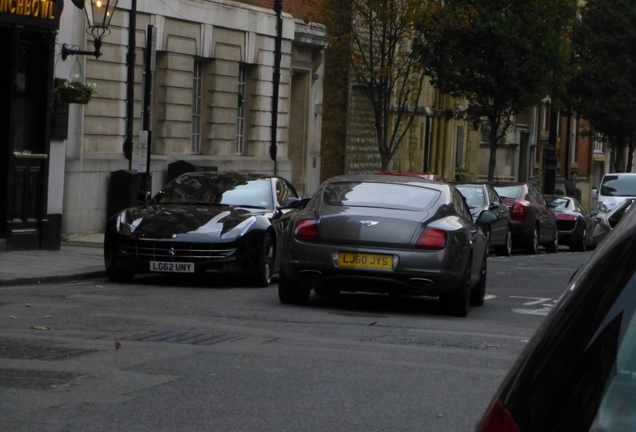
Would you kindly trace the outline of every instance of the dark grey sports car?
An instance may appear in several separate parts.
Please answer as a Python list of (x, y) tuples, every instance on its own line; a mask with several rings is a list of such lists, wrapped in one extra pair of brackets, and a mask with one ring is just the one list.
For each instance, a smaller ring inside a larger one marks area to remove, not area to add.
[(107, 274), (110, 281), (123, 282), (131, 281), (135, 273), (157, 272), (186, 274), (212, 272), (231, 272), (249, 275), (256, 286), (268, 286), (278, 269), (281, 234), (293, 213), (299, 209), (302, 197), (290, 182), (280, 177), (252, 174), (207, 172), (186, 173), (170, 182), (145, 205), (124, 210), (110, 219), (105, 230), (104, 253)]
[(304, 209), (294, 215), (285, 234), (279, 279), (279, 298), (281, 303), (308, 303), (312, 287), (316, 294), (332, 294), (344, 291), (438, 296), (449, 314), (466, 317), (470, 305), (480, 306), (484, 304), (487, 273), (487, 238), (483, 228), (484, 224), (491, 224), (498, 218), (493, 212), (486, 210), (474, 221), (464, 198), (454, 186), (441, 182), (401, 176), (353, 175), (334, 177), (323, 183)]

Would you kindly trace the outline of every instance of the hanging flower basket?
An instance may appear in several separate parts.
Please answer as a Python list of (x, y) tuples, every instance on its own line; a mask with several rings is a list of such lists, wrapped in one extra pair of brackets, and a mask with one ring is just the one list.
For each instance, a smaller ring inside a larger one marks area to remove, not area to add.
[(90, 101), (91, 97), (95, 90), (95, 84), (85, 84), (73, 81), (66, 81), (54, 89), (54, 94), (58, 99), (60, 101), (66, 103), (86, 104)]

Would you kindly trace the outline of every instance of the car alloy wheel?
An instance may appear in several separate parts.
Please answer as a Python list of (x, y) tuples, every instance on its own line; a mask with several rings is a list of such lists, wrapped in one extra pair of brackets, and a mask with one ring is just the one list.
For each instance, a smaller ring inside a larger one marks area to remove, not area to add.
[(511, 230), (509, 227), (508, 230), (506, 234), (506, 239), (504, 244), (500, 246), (499, 247), (497, 251), (498, 255), (505, 256), (511, 256), (512, 252), (512, 237)]
[(260, 255), (257, 261), (257, 265), (254, 271), (254, 284), (259, 287), (267, 287), (271, 284), (274, 261), (274, 247), (272, 239), (270, 235), (266, 235), (262, 243)]
[(487, 258), (484, 256), (480, 270), (480, 278), (478, 283), (476, 287), (471, 291), (470, 296), (470, 306), (483, 306), (485, 301), (486, 286), (487, 278)]
[(558, 231), (555, 230), (554, 236), (552, 242), (546, 246), (547, 251), (551, 253), (557, 253), (559, 248), (559, 246)]

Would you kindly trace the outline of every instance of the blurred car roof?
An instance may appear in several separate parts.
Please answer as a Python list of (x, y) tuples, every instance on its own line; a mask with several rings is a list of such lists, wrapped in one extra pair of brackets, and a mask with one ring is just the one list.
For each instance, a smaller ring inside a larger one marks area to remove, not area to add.
[(414, 172), (410, 172), (388, 171), (375, 172), (376, 175), (389, 175), (400, 176), (417, 177), (429, 180), (445, 181), (442, 177), (434, 173)]

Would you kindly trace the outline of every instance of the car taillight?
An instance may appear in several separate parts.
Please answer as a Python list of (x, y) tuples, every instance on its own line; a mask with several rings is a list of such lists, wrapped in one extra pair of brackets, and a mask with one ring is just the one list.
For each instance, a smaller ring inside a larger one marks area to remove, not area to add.
[(572, 215), (560, 214), (558, 214), (557, 217), (558, 220), (572, 221), (576, 221), (577, 219), (577, 217)]
[(294, 236), (297, 240), (307, 242), (315, 242), (319, 240), (318, 225), (316, 220), (302, 220), (297, 222), (294, 231)]
[(523, 203), (516, 201), (512, 206), (511, 213), (511, 217), (516, 218), (525, 218), (526, 214), (526, 207)]
[(497, 397), (490, 405), (478, 426), (475, 432), (520, 432), (520, 430), (512, 416), (508, 411)]
[(447, 240), (447, 235), (446, 231), (438, 229), (430, 228), (426, 228), (420, 235), (416, 243), (416, 247), (419, 249), (430, 250), (441, 250), (445, 248)]

